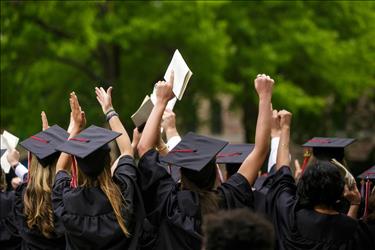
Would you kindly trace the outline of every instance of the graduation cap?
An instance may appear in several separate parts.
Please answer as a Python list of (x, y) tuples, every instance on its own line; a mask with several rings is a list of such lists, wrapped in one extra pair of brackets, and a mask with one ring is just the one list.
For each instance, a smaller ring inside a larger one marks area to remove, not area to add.
[(370, 179), (375, 180), (375, 165), (373, 166), (372, 167), (365, 171), (361, 174), (357, 176), (358, 178), (363, 179)]
[(104, 160), (110, 149), (107, 144), (115, 139), (122, 134), (110, 130), (93, 125), (90, 126), (90, 127), (82, 131), (76, 136), (70, 139), (63, 144), (62, 144), (56, 149), (74, 156), (77, 162), (80, 169), (88, 176), (92, 176), (94, 177), (100, 174), (103, 170), (105, 166), (105, 162)]
[(25, 140), (20, 143), (20, 145), (30, 152), (35, 155), (43, 167), (47, 167), (49, 165), (58, 157), (59, 153), (56, 149), (57, 146), (63, 143), (68, 139), (69, 135), (67, 131), (57, 125), (53, 125), (53, 126), (32, 136)]
[(255, 145), (253, 144), (227, 144), (216, 156), (216, 163), (223, 164), (242, 164), (243, 162), (246, 158), (252, 151), (253, 150)]
[(210, 162), (214, 159), (218, 152), (224, 148), (228, 143), (228, 142), (196, 134), (192, 132), (188, 132), (182, 139), (166, 156), (161, 160), (172, 165), (177, 166), (182, 168), (199, 172)]
[(323, 160), (330, 160), (333, 158), (341, 162), (343, 162), (342, 161), (344, 157), (344, 149), (355, 141), (355, 139), (349, 138), (338, 138), (314, 137), (301, 146), (305, 147), (309, 147), (313, 149), (313, 155), (317, 158)]

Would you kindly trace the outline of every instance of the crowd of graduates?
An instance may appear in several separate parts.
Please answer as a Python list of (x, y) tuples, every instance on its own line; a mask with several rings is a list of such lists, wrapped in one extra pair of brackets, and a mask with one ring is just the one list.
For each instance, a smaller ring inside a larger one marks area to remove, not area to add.
[[(16, 149), (8, 150), (6, 157), (14, 175), (10, 177), (1, 170), (0, 197), (0, 249), (205, 249), (209, 250), (240, 249), (375, 249), (375, 192), (371, 192), (370, 179), (366, 184), (366, 192), (359, 192), (357, 184), (348, 177), (339, 165), (345, 165), (344, 148), (354, 140), (335, 138), (314, 138), (305, 145), (312, 149), (312, 156), (292, 172), (290, 150), (289, 152), (292, 114), (286, 110), (272, 110), (272, 93), (275, 80), (264, 74), (259, 74), (253, 82), (259, 101), (254, 144), (232, 144), (225, 141), (190, 132), (183, 136), (176, 129), (176, 115), (165, 107), (174, 96), (172, 89), (174, 80), (173, 73), (167, 82), (161, 81), (155, 84), (156, 101), (153, 109), (144, 126), (135, 128), (131, 140), (112, 104), (111, 89), (95, 88), (96, 97), (107, 120), (109, 129), (86, 124), (85, 107), (80, 106), (76, 93), (70, 93), (69, 102), (71, 111), (69, 128), (65, 130), (57, 125), (49, 126), (46, 114), (42, 112), (42, 131), (19, 143), (29, 152), (27, 168), (20, 163), (20, 154)], [(268, 167), (266, 174), (258, 174), (265, 163)]]

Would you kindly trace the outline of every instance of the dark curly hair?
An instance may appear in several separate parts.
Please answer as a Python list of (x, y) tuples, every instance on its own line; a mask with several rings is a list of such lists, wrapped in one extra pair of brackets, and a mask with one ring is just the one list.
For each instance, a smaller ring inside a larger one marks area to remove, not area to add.
[(274, 230), (271, 223), (261, 216), (250, 211), (249, 209), (244, 208), (242, 209), (238, 209), (227, 211), (220, 211), (217, 213), (208, 215), (204, 218), (203, 231), (205, 239), (204, 240), (204, 249), (209, 250), (226, 250), (230, 249), (241, 250), (249, 250), (253, 249), (260, 250), (271, 250), (274, 246)]
[(297, 189), (298, 201), (299, 205), (303, 207), (312, 208), (316, 205), (324, 205), (329, 207), (334, 208), (337, 202), (342, 196), (344, 189), (345, 182), (339, 171), (335, 165), (328, 161), (320, 160), (315, 160), (311, 162), (304, 172), (299, 181), (297, 185)]

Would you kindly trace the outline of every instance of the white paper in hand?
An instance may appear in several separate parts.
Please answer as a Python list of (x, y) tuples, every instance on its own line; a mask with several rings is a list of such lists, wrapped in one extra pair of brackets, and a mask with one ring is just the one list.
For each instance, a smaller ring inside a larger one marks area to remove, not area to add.
[(11, 167), (7, 159), (8, 151), (9, 150), (16, 148), (17, 145), (19, 141), (19, 138), (6, 131), (5, 130), (1, 136), (1, 149), (5, 149), (7, 150), (1, 157), (1, 167), (6, 174), (9, 173), (10, 167)]
[(193, 73), (190, 70), (179, 51), (177, 50), (176, 50), (164, 76), (165, 81), (169, 81), (172, 69), (174, 72), (174, 80), (173, 91), (177, 99), (181, 100), (186, 88), (188, 82)]
[[(16, 148), (17, 144), (18, 146), (19, 138), (8, 132), (4, 130), (3, 134), (2, 135), (1, 144), (1, 148), (12, 149)], [(4, 147), (3, 145), (4, 142)]]

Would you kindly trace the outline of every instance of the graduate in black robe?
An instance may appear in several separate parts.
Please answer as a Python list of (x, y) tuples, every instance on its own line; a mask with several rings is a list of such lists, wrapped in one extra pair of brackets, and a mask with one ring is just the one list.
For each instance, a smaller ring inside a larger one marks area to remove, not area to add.
[[(29, 153), (28, 173), (23, 176), (20, 176), (23, 182), (16, 190), (15, 197), (15, 215), (17, 226), (19, 233), (22, 238), (22, 249), (65, 249), (65, 240), (64, 233), (59, 230), (60, 224), (53, 213), (50, 193), (44, 190), (52, 190), (53, 180), (55, 173), (55, 166), (56, 160), (59, 154), (55, 149), (57, 145), (63, 142), (67, 139), (68, 133), (59, 126), (55, 125), (38, 133), (21, 142), (20, 145), (26, 149)], [(15, 165), (15, 173), (19, 167)]]
[[(21, 243), (22, 239), (19, 237), (15, 222), (14, 212), (14, 205), (15, 191), (13, 190), (8, 191), (7, 188), (6, 175), (4, 171), (0, 168), (0, 243), (1, 249), (21, 249)], [(1, 152), (2, 157), (6, 150), (2, 149)]]
[[(255, 81), (255, 87), (260, 97), (259, 108), (259, 113), (256, 132), (255, 146), (252, 152), (243, 163), (237, 173), (233, 175), (224, 183), (215, 189), (216, 171), (215, 156), (226, 144), (225, 142), (192, 133), (188, 133), (177, 146), (162, 159), (173, 166), (181, 167), (181, 184), (178, 185), (160, 164), (159, 151), (165, 150), (158, 145), (160, 135), (160, 121), (167, 103), (173, 96), (172, 88), (173, 84), (173, 74), (168, 83), (158, 82), (155, 87), (157, 101), (148, 119), (138, 146), (138, 152), (141, 157), (139, 163), (140, 183), (149, 220), (157, 230), (154, 249), (200, 249), (202, 237), (201, 227), (202, 219), (206, 214), (222, 209), (228, 209), (248, 207), (252, 207), (253, 197), (251, 186), (255, 181), (257, 174), (267, 155), (269, 145), (271, 110), (271, 100), (273, 80), (264, 75), (259, 75)], [(158, 150), (153, 149), (155, 145)]]
[[(340, 213), (334, 208), (337, 201), (343, 194), (345, 185), (344, 179), (336, 166), (328, 161), (321, 160), (317, 160), (306, 168), (299, 181), (297, 188), (289, 166), (289, 135), (291, 115), (288, 111), (281, 111), (279, 114), (282, 131), (277, 158), (277, 172), (267, 178), (264, 184), (268, 189), (266, 200), (266, 212), (274, 223), (277, 241), (277, 249), (374, 249), (374, 242), (370, 235), (367, 227), (362, 222), (344, 214)], [(360, 195), (357, 188), (353, 191), (346, 190), (345, 194), (349, 198), (354, 210), (358, 209), (360, 199)], [(354, 211), (350, 216), (356, 216)]]
[[(137, 244), (135, 234), (136, 222), (134, 218), (135, 211), (134, 200), (136, 180), (136, 171), (133, 158), (133, 152), (129, 137), (111, 103), (111, 87), (107, 92), (101, 88), (96, 90), (97, 97), (107, 118), (112, 131), (92, 125), (88, 128), (81, 131), (85, 124), (85, 120), (77, 99), (76, 95), (72, 92), (70, 100), (74, 125), (68, 141), (57, 149), (63, 152), (58, 161), (56, 169), (57, 173), (54, 185), (52, 198), (54, 211), (63, 224), (66, 235), (67, 249), (135, 249)], [(111, 168), (110, 163), (110, 147), (106, 144), (115, 139), (121, 155)], [(66, 171), (72, 164), (71, 175)]]

